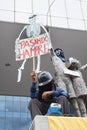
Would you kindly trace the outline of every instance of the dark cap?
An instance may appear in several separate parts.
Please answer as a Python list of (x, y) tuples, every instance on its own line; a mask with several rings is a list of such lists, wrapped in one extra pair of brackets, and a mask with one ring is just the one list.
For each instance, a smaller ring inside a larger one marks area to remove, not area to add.
[(34, 15), (30, 16), (29, 19), (31, 19), (37, 16), (35, 13)]
[(48, 72), (46, 71), (41, 72), (38, 76), (38, 86), (41, 86), (46, 85), (52, 81), (53, 79), (52, 75)]

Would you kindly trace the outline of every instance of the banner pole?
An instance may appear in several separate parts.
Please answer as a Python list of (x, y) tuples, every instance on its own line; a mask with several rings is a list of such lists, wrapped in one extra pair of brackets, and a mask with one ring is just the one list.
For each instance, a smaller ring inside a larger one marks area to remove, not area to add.
[(35, 57), (33, 57), (33, 71), (35, 71)]

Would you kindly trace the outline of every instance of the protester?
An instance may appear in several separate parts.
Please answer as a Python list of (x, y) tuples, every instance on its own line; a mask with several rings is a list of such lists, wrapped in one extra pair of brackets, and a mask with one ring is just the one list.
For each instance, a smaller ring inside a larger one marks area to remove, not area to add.
[[(59, 103), (57, 104), (61, 105), (61, 111), (63, 115), (68, 114), (68, 93), (67, 93), (63, 90), (62, 89), (58, 89), (52, 76), (49, 72), (45, 71), (41, 72), (37, 75), (35, 72), (36, 71), (32, 71), (31, 73), (32, 83), (30, 90), (30, 94), (31, 100), (30, 100), (28, 108), (30, 111), (31, 116), (32, 120), (33, 120), (36, 115), (46, 115), (49, 108), (52, 102), (53, 103)], [(60, 116), (60, 113), (59, 114)]]

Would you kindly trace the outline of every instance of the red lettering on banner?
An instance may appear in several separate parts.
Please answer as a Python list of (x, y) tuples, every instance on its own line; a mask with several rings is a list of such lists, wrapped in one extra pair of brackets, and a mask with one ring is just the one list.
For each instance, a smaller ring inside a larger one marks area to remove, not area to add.
[(44, 54), (47, 54), (48, 52), (48, 44), (44, 44)]
[(20, 41), (20, 49), (23, 49), (31, 45), (41, 44), (47, 42), (47, 36), (43, 37), (34, 39), (30, 39), (29, 41), (29, 39), (25, 39), (22, 41)]
[(27, 56), (30, 57), (29, 51), (27, 50), (23, 50), (21, 54), (20, 53), (21, 59), (26, 59)]
[(24, 41), (21, 41), (20, 44), (20, 49), (23, 49), (24, 43)]
[[(19, 56), (21, 57), (21, 61), (23, 59), (30, 58), (34, 56), (37, 56), (43, 54), (47, 54), (48, 52), (47, 44), (43, 44), (45, 45), (36, 46), (35, 48), (30, 48), (28, 51), (27, 49), (23, 50)], [(19, 57), (18, 59), (20, 60)]]
[(20, 49), (23, 49), (27, 46), (29, 46), (29, 44), (28, 40), (24, 41), (21, 41), (20, 44)]
[(35, 45), (35, 41), (34, 43), (33, 39), (30, 39), (30, 45)]

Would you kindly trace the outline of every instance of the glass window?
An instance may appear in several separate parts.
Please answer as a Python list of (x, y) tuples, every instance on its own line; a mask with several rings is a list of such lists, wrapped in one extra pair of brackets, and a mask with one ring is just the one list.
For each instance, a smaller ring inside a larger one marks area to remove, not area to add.
[(1, 116), (0, 121), (0, 130), (6, 130), (5, 127), (6, 129), (6, 125), (5, 118), (2, 118), (3, 113), (0, 112), (0, 118)]
[(48, 11), (48, 7), (49, 9), (48, 4), (48, 0), (34, 0), (33, 3), (33, 12), (36, 14), (42, 14), (46, 15)]
[(16, 118), (20, 118), (21, 114), (20, 111), (18, 112), (13, 112), (12, 115), (13, 113), (13, 118), (16, 119)]
[(11, 111), (12, 112), (13, 111), (12, 107), (13, 105), (13, 101), (6, 101), (5, 106), (5, 111), (7, 112)]
[(69, 19), (68, 20), (69, 24), (68, 22), (69, 25), (69, 28), (76, 29), (85, 30), (85, 28), (84, 21), (82, 20)]
[(3, 111), (5, 111), (5, 102), (6, 101), (2, 100), (0, 102), (0, 112)]
[(84, 19), (87, 20), (87, 2), (81, 2), (82, 6), (83, 16), (84, 14)]
[[(27, 106), (28, 106), (28, 105), (30, 98), (28, 97), (10, 96), (0, 96), (0, 130), (14, 130), (12, 129), (17, 130), (28, 130), (31, 123), (32, 123), (31, 120), (30, 113)], [(26, 113), (25, 109), (26, 107), (27, 111)]]
[(52, 26), (59, 27), (61, 27), (68, 28), (67, 21), (67, 19), (65, 18), (53, 17), (52, 18)]
[(32, 13), (32, 7), (31, 0), (15, 0), (15, 11), (23, 12)]
[(12, 118), (13, 116), (13, 112), (6, 112), (6, 118)]
[(38, 15), (37, 17), (37, 21), (35, 22), (40, 23), (42, 23), (44, 25), (48, 25), (47, 16), (42, 15)]
[[(0, 10), (0, 21), (3, 21), (14, 22), (14, 12), (9, 11), (5, 10), (7, 11), (3, 10)], [(2, 14), (3, 14), (3, 15), (2, 16)]]
[(6, 101), (12, 101), (14, 99), (13, 96), (6, 96)]
[(0, 9), (5, 10), (9, 10), (13, 11), (14, 9), (14, 0), (0, 0)]
[(25, 112), (26, 114), (28, 107), (27, 101), (21, 101), (20, 104), (21, 102), (20, 106), (21, 104), (21, 112)]
[(14, 99), (12, 110), (15, 112), (20, 112), (22, 106), (21, 105), (20, 101), (15, 101)]
[(80, 1), (66, 0), (67, 14), (69, 18), (72, 18), (83, 19), (81, 8), (80, 3)]
[(53, 4), (51, 8), (51, 12), (52, 16), (55, 16), (66, 17), (66, 13), (64, 0), (59, 0), (61, 1), (57, 0), (53, 3)]
[(5, 96), (0, 96), (0, 101), (5, 101)]
[(6, 114), (5, 111), (0, 111), (0, 119), (5, 118)]
[(87, 21), (85, 21), (86, 29), (87, 31)]
[(12, 106), (13, 108), (13, 102), (14, 104), (13, 97), (11, 96), (7, 96), (6, 99), (5, 106), (6, 112), (12, 112), (13, 111)]
[(86, 1), (87, 3), (87, 0), (80, 0), (82, 1)]
[(21, 119), (26, 118), (27, 118), (27, 113), (23, 113), (22, 111), (21, 115)]
[[(21, 12), (23, 13), (19, 12), (15, 12), (15, 22), (20, 23), (28, 23), (29, 25), (29, 14), (27, 13), (25, 13)], [(31, 15), (32, 14), (30, 14), (30, 15)]]
[(28, 99), (28, 97), (22, 97), (21, 96), (20, 101), (25, 101), (25, 103)]

